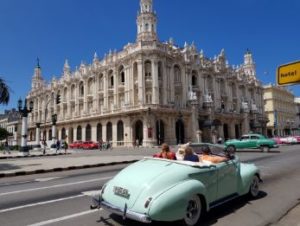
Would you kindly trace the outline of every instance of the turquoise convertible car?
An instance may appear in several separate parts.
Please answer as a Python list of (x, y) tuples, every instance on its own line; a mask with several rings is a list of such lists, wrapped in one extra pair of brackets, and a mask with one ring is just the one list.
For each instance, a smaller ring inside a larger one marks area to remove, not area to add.
[[(257, 197), (259, 193), (259, 182), (261, 181), (259, 170), (254, 164), (241, 163), (238, 157), (233, 154), (224, 152), (214, 154), (228, 156), (228, 160), (217, 164), (213, 164), (207, 161), (203, 162), (194, 162), (162, 159), (147, 157), (127, 167), (120, 172), (112, 179), (105, 184), (100, 191), (93, 195), (93, 204), (90, 208), (101, 208), (109, 212), (134, 220), (145, 223), (150, 223), (153, 221), (157, 221), (161, 222), (183, 220), (185, 225), (192, 226), (197, 224), (200, 220), (203, 213), (225, 202), (240, 196), (248, 194), (252, 197)], [(195, 151), (201, 152), (202, 144), (191, 144)], [(213, 150), (220, 149), (220, 146), (213, 146), (209, 147)]]

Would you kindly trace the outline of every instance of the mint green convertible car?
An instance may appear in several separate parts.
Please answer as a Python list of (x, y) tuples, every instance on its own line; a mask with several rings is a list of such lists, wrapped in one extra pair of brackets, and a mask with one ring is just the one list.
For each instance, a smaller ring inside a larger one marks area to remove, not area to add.
[(266, 138), (266, 137), (260, 134), (245, 134), (239, 140), (237, 139), (229, 140), (225, 142), (225, 146), (233, 151), (234, 151), (237, 149), (259, 149), (263, 152), (264, 151), (269, 151), (271, 147), (272, 148), (277, 148), (278, 146), (274, 140)]
[[(257, 197), (259, 193), (260, 174), (258, 168), (253, 164), (240, 163), (238, 156), (227, 154), (228, 160), (224, 162), (213, 164), (207, 161), (203, 162), (194, 162), (153, 158), (147, 157), (125, 168), (103, 186), (101, 190), (92, 195), (93, 204), (90, 208), (101, 208), (111, 213), (123, 216), (124, 219), (130, 219), (145, 223), (173, 221), (183, 220), (185, 225), (192, 226), (197, 224), (200, 220), (203, 213), (225, 202), (237, 197), (248, 194), (252, 197)], [(201, 152), (201, 144), (192, 144), (193, 149)], [(227, 153), (215, 153), (223, 156)]]

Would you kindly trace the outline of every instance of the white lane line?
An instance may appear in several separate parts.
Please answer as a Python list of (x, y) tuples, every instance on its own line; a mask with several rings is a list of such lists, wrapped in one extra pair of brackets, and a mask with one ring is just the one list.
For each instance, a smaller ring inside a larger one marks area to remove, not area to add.
[(44, 187), (29, 189), (22, 190), (9, 192), (4, 193), (0, 193), (0, 196), (4, 196), (9, 195), (22, 193), (36, 191), (40, 190), (44, 190), (53, 188), (57, 188), (61, 187), (70, 186), (81, 184), (93, 182), (105, 180), (111, 179), (113, 177), (103, 177), (103, 178), (87, 180), (86, 181), (82, 181), (70, 183), (56, 185)]
[(66, 220), (77, 217), (85, 215), (94, 213), (95, 212), (100, 211), (97, 209), (93, 210), (91, 210), (78, 213), (66, 216), (59, 218), (49, 220), (33, 224), (27, 226), (41, 226), (55, 223)]
[(59, 177), (51, 177), (49, 178), (39, 178), (35, 179), (35, 181), (40, 182), (45, 182), (57, 179), (61, 178)]
[(6, 209), (4, 209), (0, 210), (0, 214), (3, 213), (17, 210), (26, 208), (30, 207), (41, 206), (39, 205), (44, 205), (57, 202), (73, 199), (85, 196), (84, 194), (79, 194), (81, 195), (72, 196), (64, 198), (52, 200), (41, 202), (30, 204), (25, 205), (21, 206), (14, 207)]

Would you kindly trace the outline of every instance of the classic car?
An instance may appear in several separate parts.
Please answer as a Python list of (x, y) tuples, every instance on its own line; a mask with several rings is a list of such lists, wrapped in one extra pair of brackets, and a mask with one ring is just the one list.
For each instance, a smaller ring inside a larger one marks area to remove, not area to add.
[(227, 149), (231, 149), (235, 151), (237, 149), (259, 149), (263, 152), (264, 151), (269, 151), (271, 147), (272, 148), (277, 148), (278, 146), (276, 142), (274, 140), (267, 138), (264, 136), (260, 134), (246, 134), (242, 136), (241, 139), (235, 139), (229, 140), (225, 142), (225, 147), (226, 145)]
[(76, 141), (72, 143), (69, 145), (69, 148), (74, 149), (81, 149), (82, 147), (83, 142), (81, 141)]
[(99, 144), (95, 142), (91, 141), (86, 141), (82, 143), (82, 148), (85, 149), (98, 149), (99, 148)]
[[(92, 203), (91, 208), (100, 208), (117, 215), (144, 223), (174, 221), (182, 220), (185, 225), (192, 226), (197, 224), (200, 220), (203, 213), (225, 202), (240, 196), (248, 194), (251, 197), (257, 197), (259, 193), (260, 171), (254, 164), (240, 162), (238, 157), (230, 152), (223, 152), (225, 148), (222, 148), (222, 152), (213, 154), (220, 155), (228, 155), (227, 161), (216, 164), (205, 162), (193, 162), (147, 157), (125, 168), (103, 186), (101, 190), (86, 195), (92, 196)], [(190, 144), (198, 154), (201, 152), (201, 144)], [(220, 149), (219, 145), (216, 149)]]
[(280, 139), (283, 145), (284, 144), (297, 144), (298, 142), (297, 137), (295, 136), (289, 136), (285, 137), (281, 137), (281, 139)]

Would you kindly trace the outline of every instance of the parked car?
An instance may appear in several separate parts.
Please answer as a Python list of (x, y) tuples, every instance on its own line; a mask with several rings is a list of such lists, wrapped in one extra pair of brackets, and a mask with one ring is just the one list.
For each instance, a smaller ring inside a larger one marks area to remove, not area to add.
[(271, 147), (272, 148), (277, 148), (278, 146), (274, 140), (267, 138), (264, 136), (260, 134), (246, 134), (242, 136), (240, 140), (236, 139), (229, 140), (225, 142), (225, 146), (229, 149), (231, 149), (235, 151), (237, 149), (261, 149), (261, 151), (269, 151)]
[(82, 149), (83, 147), (82, 148), (83, 142), (81, 141), (76, 141), (72, 143), (69, 145), (70, 150), (71, 149)]
[(282, 137), (281, 140), (282, 144), (297, 144), (298, 142), (296, 137), (294, 136), (289, 136), (285, 137)]
[(294, 136), (296, 139), (297, 140), (297, 144), (300, 144), (300, 136)]
[(282, 139), (281, 141), (281, 137), (272, 137), (271, 139), (275, 141), (277, 145), (278, 144), (279, 146), (279, 144), (283, 144)]
[[(85, 193), (92, 197), (93, 204), (90, 208), (100, 208), (112, 213), (134, 220), (145, 223), (149, 223), (153, 221), (165, 222), (181, 220), (188, 226), (194, 226), (200, 221), (203, 211), (207, 211), (221, 204), (234, 198), (248, 194), (252, 197), (257, 197), (259, 193), (260, 171), (254, 164), (246, 163), (241, 163), (238, 157), (233, 154), (225, 153), (223, 148), (222, 153), (230, 157), (227, 161), (215, 164), (200, 162), (181, 161), (147, 157), (127, 167), (120, 172), (112, 179), (105, 184), (100, 191)], [(196, 150), (199, 144), (192, 144), (191, 146)]]
[(83, 142), (82, 147), (84, 149), (98, 149), (99, 148), (99, 144), (95, 142), (91, 141), (85, 141), (87, 142)]

